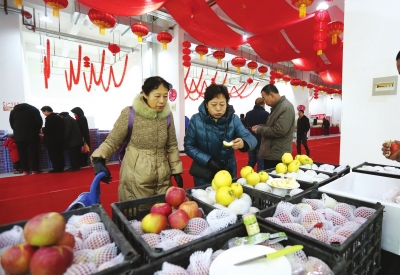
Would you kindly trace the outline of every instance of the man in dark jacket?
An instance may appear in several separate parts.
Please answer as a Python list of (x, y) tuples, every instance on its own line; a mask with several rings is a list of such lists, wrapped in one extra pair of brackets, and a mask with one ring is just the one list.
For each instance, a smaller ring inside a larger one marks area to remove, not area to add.
[(323, 125), (324, 129), (324, 136), (329, 136), (329, 131), (330, 123), (326, 118), (325, 116), (323, 119), (322, 127)]
[[(71, 111), (75, 116), (75, 118), (79, 126), (80, 132), (84, 141), (85, 141), (87, 145), (91, 148), (91, 144), (90, 140), (89, 129), (87, 119), (84, 114), (83, 110), (79, 107), (74, 107)], [(83, 167), (88, 165), (88, 153), (81, 153), (80, 156), (80, 166)]]
[(58, 115), (63, 119), (64, 123), (64, 145), (68, 152), (70, 161), (70, 168), (64, 171), (70, 172), (79, 171), (80, 169), (80, 158), (81, 148), (83, 144), (82, 136), (77, 121), (70, 116), (68, 112), (62, 112)]
[(310, 150), (307, 144), (307, 132), (309, 131), (310, 127), (310, 123), (308, 118), (304, 115), (304, 111), (299, 109), (298, 113), (299, 117), (297, 121), (297, 154), (301, 155), (301, 144), (303, 144), (303, 145), (306, 150), (306, 153), (309, 157), (310, 153)]
[[(269, 113), (265, 109), (265, 103), (263, 98), (260, 97), (255, 100), (255, 104), (254, 109), (246, 113), (246, 128), (251, 129), (254, 125), (266, 124), (268, 117)], [(252, 150), (248, 151), (249, 158), (247, 166), (254, 167), (257, 162), (257, 170), (259, 171), (264, 170), (264, 160), (259, 158), (258, 157), (258, 153), (260, 148), (261, 140), (261, 134), (251, 133), (256, 137), (257, 141), (257, 146)]]
[(39, 173), (39, 147), (40, 139), (39, 134), (43, 121), (39, 111), (37, 108), (26, 103), (22, 103), (15, 106), (13, 110), (10, 113), (9, 121), (14, 133), (14, 138), (16, 142), (22, 168), (24, 174), (28, 175), (30, 170), (29, 163), (29, 152), (31, 155), (31, 162), (32, 174), (36, 174)]
[(43, 141), (48, 151), (49, 157), (51, 161), (53, 166), (53, 170), (50, 170), (49, 173), (59, 173), (64, 171), (64, 159), (63, 155), (64, 145), (64, 124), (62, 118), (53, 112), (53, 109), (49, 106), (43, 106), (41, 109), (42, 112), (46, 117), (45, 127), (42, 130), (44, 134), (44, 138)]

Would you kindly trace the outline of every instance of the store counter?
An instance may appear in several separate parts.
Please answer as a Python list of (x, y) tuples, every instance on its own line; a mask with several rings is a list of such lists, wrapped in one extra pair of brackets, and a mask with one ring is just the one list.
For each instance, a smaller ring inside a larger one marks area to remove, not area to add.
[[(311, 127), (310, 130), (310, 136), (315, 136), (324, 135), (324, 128), (322, 127)], [(340, 132), (339, 127), (329, 127), (329, 134), (339, 134)]]

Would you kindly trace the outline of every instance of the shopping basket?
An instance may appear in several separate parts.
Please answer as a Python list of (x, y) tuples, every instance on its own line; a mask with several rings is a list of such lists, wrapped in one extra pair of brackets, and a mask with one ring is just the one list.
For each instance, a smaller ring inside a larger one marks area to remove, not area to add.
[(84, 192), (79, 195), (70, 205), (66, 210), (67, 211), (73, 210), (81, 208), (88, 207), (94, 204), (100, 204), (100, 180), (107, 174), (104, 172), (100, 172), (100, 173), (96, 175), (92, 182), (90, 189), (90, 192)]

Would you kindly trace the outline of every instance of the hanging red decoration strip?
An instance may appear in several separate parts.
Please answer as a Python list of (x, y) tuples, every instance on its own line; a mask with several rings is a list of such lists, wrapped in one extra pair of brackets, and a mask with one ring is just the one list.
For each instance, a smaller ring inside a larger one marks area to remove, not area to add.
[(213, 53), (213, 57), (218, 60), (217, 63), (219, 66), (221, 63), (221, 61), (224, 57), (225, 59), (225, 52), (221, 51), (222, 50), (218, 50)]
[(99, 11), (94, 9), (90, 9), (88, 13), (88, 16), (91, 22), (95, 25), (99, 27), (99, 33), (103, 35), (105, 35), (105, 29), (109, 28), (113, 28), (116, 24), (116, 19), (113, 15)]
[(59, 18), (60, 16), (59, 10), (61, 9), (65, 9), (68, 5), (68, 1), (66, 0), (43, 0), (46, 4), (47, 5), (52, 8), (52, 13), (54, 17)]
[(257, 69), (258, 65), (255, 61), (250, 61), (247, 65), (250, 70), (250, 74), (254, 74), (254, 70)]
[(140, 22), (133, 24), (131, 27), (132, 32), (136, 35), (138, 36), (138, 38), (137, 40), (140, 44), (143, 40), (142, 39), (142, 37), (147, 35), (149, 32), (148, 28)]
[(167, 50), (167, 43), (170, 43), (172, 40), (172, 35), (165, 31), (161, 32), (157, 35), (157, 39), (161, 44), (162, 42), (162, 48), (163, 50)]

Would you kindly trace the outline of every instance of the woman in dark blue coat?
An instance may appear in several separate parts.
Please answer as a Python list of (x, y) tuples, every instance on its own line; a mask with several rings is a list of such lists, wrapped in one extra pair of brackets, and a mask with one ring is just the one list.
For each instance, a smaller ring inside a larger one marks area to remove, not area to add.
[[(186, 154), (193, 159), (197, 166), (211, 171), (213, 175), (221, 170), (226, 170), (230, 172), (232, 179), (236, 177), (237, 170), (234, 152), (237, 149), (243, 152), (254, 149), (257, 143), (256, 139), (243, 125), (238, 116), (234, 114), (233, 106), (228, 105), (229, 99), (229, 94), (227, 88), (222, 85), (212, 84), (206, 89), (203, 102), (199, 107), (199, 113), (192, 116), (184, 140), (184, 146)], [(192, 173), (194, 170), (198, 171), (202, 169), (193, 169), (195, 167), (191, 167), (191, 172), (194, 177), (195, 186), (210, 184), (212, 178), (206, 176), (207, 173)], [(232, 146), (224, 146), (222, 141), (232, 142)]]

